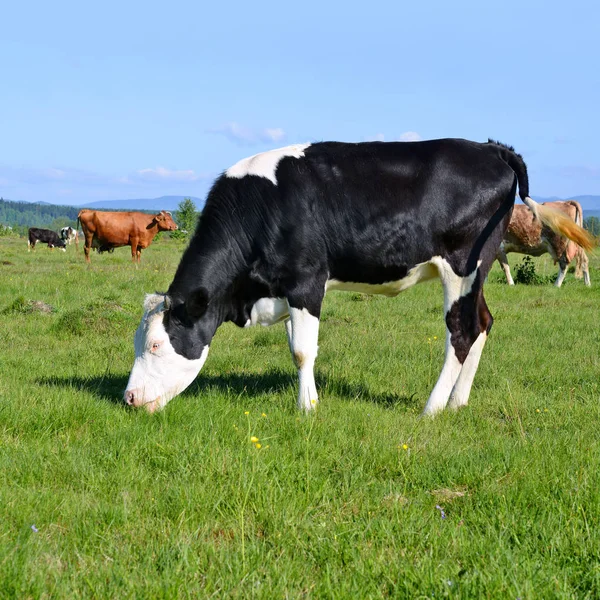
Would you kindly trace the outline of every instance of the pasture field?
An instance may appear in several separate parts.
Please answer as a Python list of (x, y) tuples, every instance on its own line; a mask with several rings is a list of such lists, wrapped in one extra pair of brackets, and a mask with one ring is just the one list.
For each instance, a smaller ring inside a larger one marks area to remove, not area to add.
[[(139, 321), (144, 293), (168, 288), (184, 245), (163, 238), (143, 252), (140, 269), (131, 265), (129, 248), (93, 258), (90, 270), (72, 246), (66, 253), (39, 248), (28, 255), (24, 239), (0, 238), (0, 598), (578, 598), (600, 598), (600, 253), (591, 256), (591, 290), (569, 274), (562, 290), (551, 285), (506, 287), (496, 265), (486, 287), (486, 298), (495, 320), (467, 408), (431, 419), (418, 418), (442, 366), (443, 348), (442, 290), (439, 281), (418, 285), (393, 299), (332, 292), (325, 300), (316, 373), (322, 403), (315, 415), (303, 416), (296, 411), (296, 379), (282, 326), (242, 330), (226, 323), (218, 332), (202, 373), (191, 387), (156, 416), (125, 408), (121, 397), (133, 362), (133, 335)], [(557, 273), (549, 258), (535, 259), (539, 273)], [(53, 307), (48, 313), (30, 302), (39, 300)], [(520, 257), (509, 255), (513, 271)]]

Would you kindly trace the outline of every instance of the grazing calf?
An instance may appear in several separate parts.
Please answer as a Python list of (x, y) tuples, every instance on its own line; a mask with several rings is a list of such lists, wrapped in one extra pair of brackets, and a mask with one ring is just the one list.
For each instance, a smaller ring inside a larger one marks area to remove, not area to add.
[[(559, 288), (562, 284), (570, 262), (576, 258), (576, 277), (581, 279), (582, 273), (586, 286), (591, 285), (589, 273), (589, 264), (587, 255), (584, 249), (572, 241), (556, 233), (550, 228), (539, 222), (525, 205), (515, 205), (510, 222), (497, 256), (499, 262), (504, 271), (508, 285), (514, 285), (506, 255), (511, 252), (539, 256), (549, 252), (555, 263), (559, 262), (559, 272), (555, 284)], [(583, 219), (583, 213), (580, 204), (576, 201), (570, 201), (545, 202), (543, 205), (563, 212), (578, 225), (582, 227)]]
[(209, 193), (198, 227), (180, 262), (167, 293), (146, 296), (143, 318), (135, 335), (135, 360), (123, 398), (128, 405), (145, 407), (150, 412), (160, 408), (192, 382), (204, 364), (216, 329), (227, 320), (240, 326), (269, 325), (283, 320), (299, 379), (298, 408), (309, 411), (318, 400), (313, 370), (318, 348), (319, 317), (326, 290), (347, 290), (395, 296), (418, 282), (439, 277), (443, 286), (446, 332), (445, 359), (442, 371), (425, 407), (424, 414), (434, 414), (450, 403), (454, 408), (466, 404), (492, 320), (481, 289), (511, 217), (518, 182), (520, 196), (542, 222), (585, 245), (592, 245), (587, 233), (564, 215), (530, 200), (526, 165), (512, 148), (493, 142), (481, 144), (455, 138), (419, 142), (317, 143), (291, 146), (243, 159), (219, 176)]
[(35, 250), (36, 243), (39, 242), (46, 243), (50, 249), (56, 247), (66, 251), (66, 246), (64, 241), (60, 239), (59, 235), (55, 232), (51, 230), (32, 227), (28, 231), (28, 251)]
[(178, 229), (169, 211), (162, 211), (154, 215), (138, 212), (119, 212), (97, 211), (82, 209), (78, 215), (78, 221), (81, 225), (85, 239), (84, 251), (86, 262), (90, 263), (90, 249), (95, 246), (100, 253), (124, 246), (131, 246), (132, 261), (139, 263), (141, 259), (141, 250), (147, 248), (159, 231), (172, 231)]
[(69, 246), (74, 240), (75, 242), (76, 249), (78, 249), (78, 243), (79, 239), (77, 230), (69, 226), (70, 227), (63, 227), (60, 231), (60, 236), (63, 241), (65, 241)]

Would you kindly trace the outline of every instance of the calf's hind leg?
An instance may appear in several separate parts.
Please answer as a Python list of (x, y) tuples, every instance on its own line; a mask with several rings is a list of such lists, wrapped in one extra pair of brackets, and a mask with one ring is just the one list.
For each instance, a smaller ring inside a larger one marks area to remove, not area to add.
[(469, 351), (453, 389), (449, 401), (449, 407), (455, 409), (467, 405), (474, 378), (477, 371), (482, 352), (493, 323), (493, 318), (488, 308), (483, 295), (483, 291), (481, 291), (477, 301), (478, 322), (474, 323), (475, 327), (474, 335), (479, 332)]
[[(446, 326), (445, 360), (441, 373), (424, 409), (423, 414), (431, 416), (444, 409), (459, 378), (471, 349), (480, 334), (478, 306), (482, 278), (486, 275), (481, 273), (478, 265), (473, 272), (466, 276), (457, 275), (448, 262), (443, 259), (439, 259), (437, 265), (444, 291), (444, 310)], [(480, 341), (480, 349), (473, 356), (480, 355), (483, 345)], [(476, 369), (479, 360), (469, 366)]]

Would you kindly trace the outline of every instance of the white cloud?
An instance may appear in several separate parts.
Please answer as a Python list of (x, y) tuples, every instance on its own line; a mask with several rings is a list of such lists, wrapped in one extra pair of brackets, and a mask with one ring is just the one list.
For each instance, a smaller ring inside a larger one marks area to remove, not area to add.
[[(397, 137), (392, 137), (390, 141), (402, 141), (406, 142), (415, 141), (419, 141), (423, 138), (416, 132), (412, 131), (408, 131), (401, 134)], [(385, 133), (379, 133), (365, 138), (365, 141), (385, 141), (386, 137)]]
[(229, 122), (223, 126), (207, 130), (208, 133), (212, 133), (224, 135), (227, 139), (239, 145), (250, 146), (262, 143), (268, 143), (281, 142), (285, 137), (285, 131), (281, 128), (267, 128), (258, 130), (247, 127), (236, 122)]
[(413, 141), (419, 141), (422, 139), (420, 135), (416, 132), (412, 131), (408, 131), (403, 133), (398, 137), (398, 141), (410, 142)]
[(274, 142), (278, 142), (284, 139), (285, 133), (282, 128), (268, 128), (264, 130), (262, 135), (264, 139), (273, 141)]
[(202, 177), (198, 175), (191, 169), (185, 170), (172, 170), (162, 167), (157, 167), (155, 168), (147, 168), (139, 170), (137, 172), (138, 177), (145, 180), (160, 181), (192, 182), (199, 180)]
[(51, 180), (60, 180), (65, 179), (67, 173), (63, 170), (55, 168), (48, 168), (40, 171), (40, 174)]

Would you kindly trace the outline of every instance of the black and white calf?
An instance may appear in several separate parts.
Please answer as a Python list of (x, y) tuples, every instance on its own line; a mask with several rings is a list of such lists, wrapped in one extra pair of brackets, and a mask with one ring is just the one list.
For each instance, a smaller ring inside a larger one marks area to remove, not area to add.
[(68, 227), (63, 227), (60, 231), (60, 236), (62, 240), (66, 242), (69, 246), (74, 240), (77, 249), (78, 245), (78, 231), (70, 226)]
[(37, 243), (38, 242), (46, 243), (50, 249), (56, 247), (66, 251), (66, 246), (64, 242), (55, 231), (39, 228), (31, 227), (28, 231), (28, 251), (34, 250)]
[(146, 296), (143, 318), (135, 336), (135, 361), (124, 396), (127, 404), (158, 410), (193, 381), (205, 362), (215, 330), (226, 320), (241, 326), (264, 325), (285, 321), (289, 344), (299, 377), (298, 407), (309, 410), (318, 402), (313, 370), (317, 354), (320, 308), (326, 290), (349, 290), (393, 296), (421, 281), (440, 277), (444, 293), (444, 313), (447, 332), (445, 364), (423, 412), (432, 415), (450, 403), (454, 408), (466, 404), (492, 320), (481, 289), (510, 220), (518, 184), (520, 196), (541, 221), (587, 245), (581, 229), (563, 216), (542, 207), (529, 198), (527, 170), (522, 158), (511, 148), (491, 141), (483, 144), (457, 139), (392, 143), (373, 142), (352, 144), (331, 142), (289, 146), (244, 159), (223, 173), (212, 187), (195, 234), (183, 256), (167, 293)]

